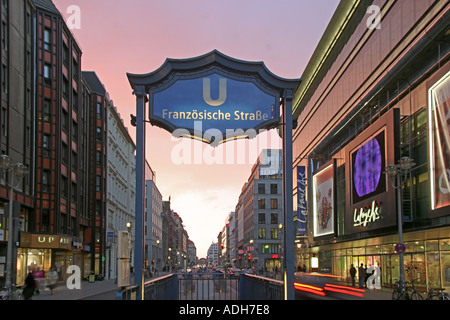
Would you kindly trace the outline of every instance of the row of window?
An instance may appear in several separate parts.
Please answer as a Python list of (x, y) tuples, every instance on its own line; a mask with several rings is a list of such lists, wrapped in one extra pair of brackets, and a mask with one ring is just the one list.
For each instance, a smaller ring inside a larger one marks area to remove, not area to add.
[[(258, 209), (266, 209), (266, 199), (264, 198), (259, 198), (257, 201), (258, 205)], [(271, 198), (270, 201), (270, 209), (278, 209), (278, 199), (276, 198)]]
[[(279, 223), (278, 218), (278, 214), (276, 213), (271, 213), (270, 216), (270, 224), (277, 224)], [(258, 216), (258, 224), (266, 224), (266, 214), (264, 213), (259, 213)], [(267, 223), (269, 223), (268, 221)]]
[[(278, 194), (278, 184), (270, 184), (270, 194)], [(263, 183), (259, 183), (258, 186), (258, 194), (266, 194), (265, 186), (267, 186)]]
[[(270, 230), (269, 239), (278, 240), (279, 238), (280, 229), (278, 228), (270, 228)], [(268, 235), (266, 231), (268, 230), (265, 228), (258, 228), (258, 239), (268, 239), (267, 237)]]

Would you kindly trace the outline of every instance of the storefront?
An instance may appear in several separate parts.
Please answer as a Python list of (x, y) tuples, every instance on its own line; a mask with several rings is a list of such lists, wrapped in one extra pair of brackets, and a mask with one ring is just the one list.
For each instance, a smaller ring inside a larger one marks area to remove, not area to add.
[[(399, 255), (395, 250), (396, 242), (396, 236), (386, 236), (337, 244), (333, 244), (305, 249), (298, 250), (296, 259), (299, 265), (306, 265), (308, 270), (340, 276), (341, 282), (351, 282), (349, 271), (352, 263), (356, 268), (362, 264), (368, 268), (377, 265), (380, 269), (382, 287), (392, 287), (399, 278), (400, 272)], [(405, 245), (406, 249), (404, 253), (405, 281), (414, 280), (416, 286), (423, 288), (428, 284), (432, 287), (441, 287), (450, 290), (450, 228), (445, 228), (424, 232), (416, 232), (405, 234)]]
[(78, 265), (83, 275), (84, 266), (86, 258), (86, 254), (81, 251), (82, 246), (73, 246), (72, 237), (48, 234), (43, 234), (21, 233), (20, 238), (20, 246), (17, 252), (17, 286), (23, 285), (27, 274), (29, 270), (33, 270), (38, 267), (45, 272), (49, 271), (54, 266), (59, 274), (59, 281), (65, 282), (67, 278), (67, 268), (72, 265)]

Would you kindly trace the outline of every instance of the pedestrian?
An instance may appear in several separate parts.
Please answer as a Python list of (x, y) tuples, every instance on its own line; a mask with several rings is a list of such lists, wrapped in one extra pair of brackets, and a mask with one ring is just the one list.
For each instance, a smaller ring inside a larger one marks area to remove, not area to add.
[(367, 271), (368, 269), (366, 264), (364, 268), (365, 274), (364, 285), (367, 289), (367, 282), (368, 278), (372, 275), (372, 273), (368, 273)]
[(35, 272), (34, 270), (33, 275), (35, 282), (36, 286), (36, 294), (40, 294), (40, 290), (44, 288), (42, 287), (45, 287), (45, 278), (44, 271), (39, 268), (41, 267), (36, 267)]
[(53, 295), (54, 291), (55, 286), (56, 288), (56, 283), (58, 278), (58, 274), (55, 268), (53, 267), (47, 274), (46, 280), (49, 288), (51, 292), (51, 295)]
[(352, 286), (355, 286), (355, 281), (356, 271), (357, 273), (356, 269), (353, 264), (351, 264), (350, 273), (352, 282)]
[(358, 269), (359, 287), (362, 288), (363, 288), (366, 274), (363, 263), (361, 263), (360, 267)]
[(25, 280), (25, 286), (22, 292), (22, 294), (24, 298), (24, 300), (31, 300), (34, 294), (35, 290), (35, 282), (32, 271), (30, 269), (29, 272)]

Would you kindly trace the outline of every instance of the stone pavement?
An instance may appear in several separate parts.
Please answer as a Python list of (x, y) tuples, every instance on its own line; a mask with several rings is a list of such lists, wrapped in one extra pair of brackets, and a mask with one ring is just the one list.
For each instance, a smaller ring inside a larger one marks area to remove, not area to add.
[[(41, 291), (39, 295), (34, 295), (32, 300), (80, 300), (94, 296), (102, 293), (109, 292), (113, 292), (118, 290), (117, 283), (113, 280), (105, 280), (101, 281), (96, 281), (92, 283), (85, 281), (81, 281), (81, 289), (68, 289), (66, 285), (62, 284), (58, 286), (54, 289), (54, 293), (53, 296), (48, 288), (44, 289), (46, 290)], [(115, 293), (112, 293), (111, 296), (115, 298)]]

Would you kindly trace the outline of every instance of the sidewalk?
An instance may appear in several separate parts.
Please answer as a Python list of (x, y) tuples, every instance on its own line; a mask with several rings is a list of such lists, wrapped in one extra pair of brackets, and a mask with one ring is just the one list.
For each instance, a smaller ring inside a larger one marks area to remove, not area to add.
[(54, 293), (55, 294), (51, 295), (50, 289), (46, 288), (45, 290), (41, 291), (39, 295), (34, 295), (32, 300), (80, 300), (92, 296), (111, 291), (118, 290), (117, 284), (114, 279), (109, 280), (97, 281), (93, 283), (89, 283), (88, 281), (81, 281), (81, 289), (68, 289), (66, 285), (62, 284), (58, 286), (54, 289)]

